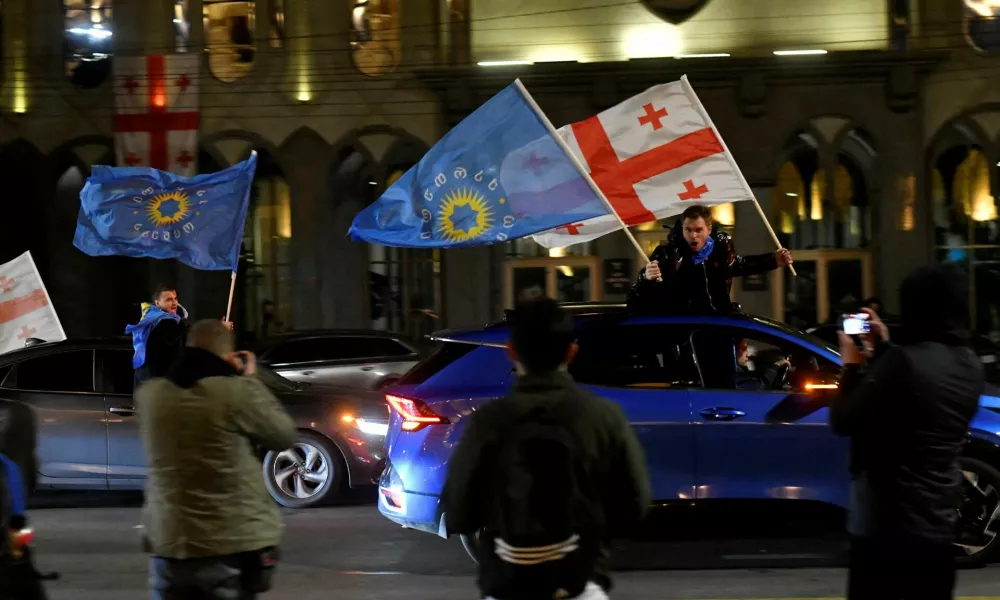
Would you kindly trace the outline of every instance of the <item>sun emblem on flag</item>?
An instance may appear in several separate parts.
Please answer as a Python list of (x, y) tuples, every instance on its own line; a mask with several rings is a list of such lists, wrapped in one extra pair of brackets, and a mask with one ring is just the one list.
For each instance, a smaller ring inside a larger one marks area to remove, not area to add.
[(190, 198), (184, 191), (176, 190), (157, 195), (151, 200), (146, 210), (150, 222), (159, 227), (165, 227), (179, 223), (189, 216), (191, 212)]
[(437, 218), (437, 230), (440, 236), (452, 243), (458, 243), (474, 239), (486, 233), (494, 224), (495, 214), (489, 202), (481, 192), (467, 187), (461, 187), (453, 190), (444, 196), (439, 206)]

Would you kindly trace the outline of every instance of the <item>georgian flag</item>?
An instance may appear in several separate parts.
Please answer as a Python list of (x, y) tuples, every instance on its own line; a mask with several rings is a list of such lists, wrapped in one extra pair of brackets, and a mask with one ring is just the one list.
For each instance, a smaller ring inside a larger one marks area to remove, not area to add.
[(31, 338), (38, 338), (50, 342), (66, 340), (66, 335), (29, 251), (0, 267), (0, 353), (6, 353), (24, 347), (27, 340)]
[[(752, 199), (751, 193), (731, 154), (727, 150), (685, 76), (679, 81), (655, 86), (589, 119), (559, 128), (558, 133), (587, 170), (610, 204), (627, 225), (632, 226), (677, 215), (693, 204), (711, 206)], [(533, 235), (533, 240), (548, 248), (558, 248), (589, 241), (620, 229), (621, 225), (613, 213)]]
[(117, 164), (123, 166), (147, 166), (183, 176), (194, 176), (197, 172), (198, 90), (199, 56), (195, 53), (132, 57), (116, 56), (114, 62), (114, 86), (116, 109), (114, 127)]

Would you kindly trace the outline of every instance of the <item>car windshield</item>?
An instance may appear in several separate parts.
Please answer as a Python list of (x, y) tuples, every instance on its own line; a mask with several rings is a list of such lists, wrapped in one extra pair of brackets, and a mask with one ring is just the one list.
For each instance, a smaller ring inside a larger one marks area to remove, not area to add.
[(827, 350), (839, 356), (839, 350), (838, 346), (830, 341), (795, 328), (774, 320), (760, 317), (753, 317), (753, 319), (770, 327), (795, 337), (805, 342)]

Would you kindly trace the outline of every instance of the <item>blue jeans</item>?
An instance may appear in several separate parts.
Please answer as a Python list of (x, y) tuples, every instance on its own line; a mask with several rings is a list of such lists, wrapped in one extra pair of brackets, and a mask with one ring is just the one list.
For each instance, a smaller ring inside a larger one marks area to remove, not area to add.
[(222, 556), (209, 558), (177, 560), (152, 557), (150, 561), (150, 587), (152, 600), (252, 600), (255, 596), (244, 591), (243, 576), (238, 556)]

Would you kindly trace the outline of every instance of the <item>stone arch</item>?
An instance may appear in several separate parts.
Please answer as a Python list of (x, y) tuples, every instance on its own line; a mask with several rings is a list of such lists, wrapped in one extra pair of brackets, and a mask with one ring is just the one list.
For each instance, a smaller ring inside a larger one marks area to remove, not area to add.
[[(216, 156), (225, 159), (221, 162), (226, 166), (230, 166), (239, 160), (243, 160), (246, 156), (239, 157), (234, 160), (232, 156), (227, 156), (227, 149), (232, 153), (232, 148), (221, 148), (220, 145), (235, 141), (244, 142), (247, 150), (251, 149), (264, 150), (281, 163), (281, 154), (277, 146), (269, 140), (254, 132), (236, 129), (229, 129), (212, 133), (201, 137), (199, 143), (201, 147), (215, 153)], [(282, 171), (286, 170), (282, 164)]]
[(47, 266), (47, 249), (44, 242), (47, 234), (45, 205), (39, 198), (39, 183), (47, 173), (46, 157), (35, 145), (23, 138), (18, 138), (0, 148), (0, 180), (4, 181), (4, 193), (0, 198), (0, 210), (4, 216), (5, 226), (0, 239), (0, 263), (7, 262), (29, 249), (40, 269)]

